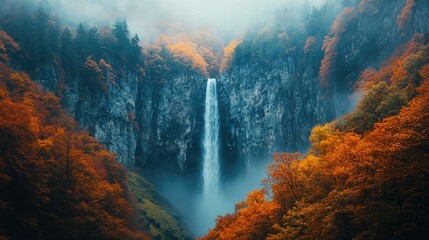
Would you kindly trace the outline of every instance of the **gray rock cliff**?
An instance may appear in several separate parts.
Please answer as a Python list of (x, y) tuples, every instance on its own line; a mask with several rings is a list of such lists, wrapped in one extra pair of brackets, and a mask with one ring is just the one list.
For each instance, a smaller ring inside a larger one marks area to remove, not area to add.
[[(342, 32), (336, 50), (336, 54), (332, 69), (332, 82), (327, 91), (320, 86), (318, 69), (322, 56), (313, 58), (303, 53), (291, 54), (270, 60), (268, 65), (262, 66), (252, 59), (248, 59), (246, 63), (234, 65), (218, 78), (218, 91), (221, 116), (221, 125), (223, 169), (231, 168), (229, 175), (235, 170), (234, 166), (242, 167), (261, 158), (267, 158), (272, 152), (287, 151), (302, 151), (308, 147), (308, 137), (312, 128), (315, 124), (327, 122), (344, 113), (349, 105), (348, 96), (361, 71), (369, 67), (378, 67), (393, 54), (397, 47), (407, 42), (417, 32), (425, 34), (429, 31), (429, 2), (425, 0), (415, 0), (416, 5), (406, 28), (401, 30), (397, 24), (397, 19), (405, 4), (405, 0), (399, 1), (366, 1), (371, 5), (361, 9), (357, 3), (354, 7), (355, 15), (347, 24), (346, 30)], [(90, 133), (118, 154), (118, 160), (128, 166), (140, 166), (147, 170), (156, 172), (166, 170), (180, 174), (198, 175), (201, 167), (201, 143), (206, 79), (197, 73), (188, 71), (177, 71), (164, 81), (153, 81), (147, 77), (143, 77), (129, 71), (113, 81), (107, 81), (108, 88), (107, 92), (90, 90), (85, 84), (86, 79), (68, 78), (61, 87), (60, 75), (53, 65), (48, 64), (38, 67), (34, 75), (36, 80), (47, 89), (56, 92), (62, 87), (62, 103)], [(316, 46), (320, 47), (324, 39), (320, 38)], [(301, 45), (295, 49), (303, 49)]]

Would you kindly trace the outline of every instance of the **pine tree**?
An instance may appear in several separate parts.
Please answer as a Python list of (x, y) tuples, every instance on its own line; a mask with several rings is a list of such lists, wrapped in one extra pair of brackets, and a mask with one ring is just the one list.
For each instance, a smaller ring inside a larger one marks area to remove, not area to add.
[(137, 65), (140, 63), (141, 53), (142, 48), (139, 46), (140, 40), (137, 34), (135, 34), (135, 35), (131, 40), (131, 44), (129, 54), (129, 61), (132, 66)]
[(80, 23), (76, 31), (77, 35), (76, 34), (75, 42), (76, 52), (78, 56), (79, 64), (84, 62), (88, 56), (89, 55), (87, 46), (88, 40), (87, 42), (88, 36), (88, 34), (82, 23)]
[(117, 41), (117, 45), (118, 49), (123, 49), (129, 46), (130, 44), (130, 33), (128, 24), (126, 19), (124, 18), (125, 19), (120, 19), (116, 21), (113, 27), (113, 33)]
[(95, 26), (91, 28), (90, 28), (87, 33), (87, 46), (90, 52), (89, 54), (93, 56), (94, 58), (94, 59), (98, 60), (102, 58), (102, 50), (100, 46), (100, 43), (98, 30)]
[(71, 33), (68, 27), (66, 27), (63, 32), (60, 43), (60, 57), (62, 66), (66, 74), (69, 75), (74, 74), (76, 69), (76, 54), (75, 49), (73, 43), (73, 38)]
[(115, 43), (115, 51), (114, 53), (115, 57), (120, 64), (125, 64), (127, 60), (127, 56), (129, 51), (131, 47), (130, 38), (130, 34), (128, 24), (126, 20), (127, 19), (121, 19), (116, 21), (113, 27), (113, 34), (115, 38), (116, 42)]

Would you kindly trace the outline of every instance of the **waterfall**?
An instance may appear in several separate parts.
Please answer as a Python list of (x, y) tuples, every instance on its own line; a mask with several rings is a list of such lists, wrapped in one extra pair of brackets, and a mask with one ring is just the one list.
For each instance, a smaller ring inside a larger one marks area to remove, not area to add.
[(205, 194), (209, 193), (218, 192), (219, 176), (219, 148), (220, 144), (219, 133), (219, 124), (220, 126), (217, 94), (216, 79), (208, 79), (207, 83), (206, 94), (204, 120), (203, 154), (203, 186)]

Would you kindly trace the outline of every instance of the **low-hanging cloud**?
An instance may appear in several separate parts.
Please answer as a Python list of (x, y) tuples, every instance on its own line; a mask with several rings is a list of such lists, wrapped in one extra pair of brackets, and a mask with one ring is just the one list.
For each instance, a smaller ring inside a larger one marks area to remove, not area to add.
[[(194, 28), (209, 28), (222, 34), (234, 35), (245, 31), (253, 22), (260, 21), (268, 17), (274, 13), (276, 9), (299, 4), (294, 0), (267, 0), (263, 1), (257, 0), (173, 0), (41, 0), (49, 2), (60, 15), (73, 23), (82, 22), (92, 25), (111, 25), (116, 19), (125, 17), (128, 20), (131, 30), (140, 34), (145, 38), (164, 32), (163, 27), (169, 24), (174, 24)], [(308, 0), (309, 5), (320, 6), (326, 0)], [(301, 5), (306, 1), (299, 1)]]

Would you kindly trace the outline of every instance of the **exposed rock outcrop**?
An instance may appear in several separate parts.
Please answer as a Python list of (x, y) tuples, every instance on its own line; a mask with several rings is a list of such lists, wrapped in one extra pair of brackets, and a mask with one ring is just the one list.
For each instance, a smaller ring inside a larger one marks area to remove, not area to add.
[[(397, 47), (406, 42), (417, 32), (425, 34), (429, 31), (429, 20), (426, 16), (429, 10), (429, 2), (424, 0), (416, 0), (405, 28), (398, 27), (398, 16), (403, 12), (406, 0), (398, 1), (356, 1), (352, 5), (354, 14), (346, 24), (335, 48), (335, 57), (330, 69), (331, 75), (330, 85), (325, 90), (319, 84), (319, 66), (323, 56), (319, 54), (309, 55), (302, 50), (304, 46), (294, 46), (299, 52), (270, 60), (268, 65), (261, 66), (256, 59), (247, 59), (246, 64), (233, 64), (228, 71), (219, 77), (219, 98), (220, 104), (223, 165), (224, 173), (233, 175), (236, 170), (233, 166), (241, 167), (255, 160), (269, 156), (272, 152), (305, 150), (308, 145), (308, 136), (314, 124), (326, 122), (346, 112), (349, 105), (348, 96), (361, 71), (369, 67), (377, 67), (392, 55)], [(60, 75), (54, 66), (48, 64), (37, 68), (34, 77), (46, 89), (58, 92), (60, 87), (63, 104), (90, 133), (118, 154), (118, 160), (128, 166), (142, 166), (145, 170), (164, 171), (196, 175), (200, 172), (202, 123), (205, 81), (203, 75), (190, 71), (177, 71), (163, 81), (153, 81), (130, 71), (122, 76), (107, 82), (107, 91), (89, 89), (82, 78), (66, 78), (65, 82), (60, 82)], [(318, 37), (315, 44), (319, 53), (323, 39)], [(335, 33), (331, 33), (330, 37), (335, 37)]]

